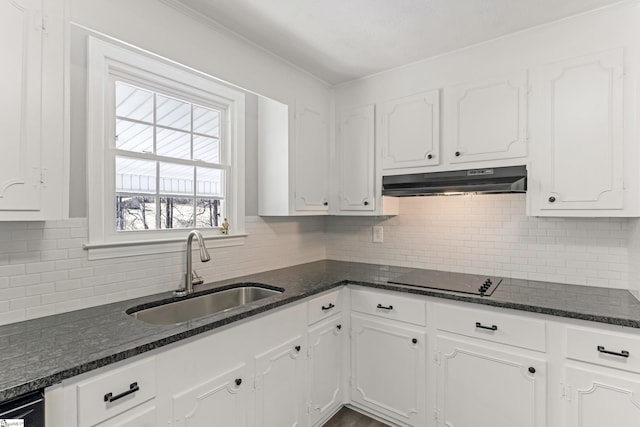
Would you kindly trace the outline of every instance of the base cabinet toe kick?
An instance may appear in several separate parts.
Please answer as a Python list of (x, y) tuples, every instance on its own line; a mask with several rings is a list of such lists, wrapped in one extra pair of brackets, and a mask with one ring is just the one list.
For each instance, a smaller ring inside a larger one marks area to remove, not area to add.
[(345, 403), (391, 425), (407, 427), (600, 427), (604, 425), (636, 427), (640, 418), (640, 333), (638, 329), (442, 299), (349, 285), (238, 322), (220, 330), (213, 330), (70, 379), (45, 390), (47, 427), (119, 427), (186, 426), (265, 427), (323, 426)]

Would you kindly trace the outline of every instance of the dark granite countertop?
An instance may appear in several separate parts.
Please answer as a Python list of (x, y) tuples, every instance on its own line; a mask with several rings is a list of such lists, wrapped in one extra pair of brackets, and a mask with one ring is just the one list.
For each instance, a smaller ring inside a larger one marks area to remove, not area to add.
[(631, 327), (640, 329), (640, 303), (628, 291), (511, 279), (505, 279), (490, 298), (413, 288), (386, 283), (414, 269), (326, 260), (245, 276), (201, 286), (198, 291), (240, 282), (255, 282), (283, 288), (284, 293), (234, 309), (179, 324), (167, 325), (153, 325), (135, 319), (124, 313), (128, 308), (171, 297), (170, 292), (7, 325), (0, 328), (0, 402), (24, 393), (49, 386), (68, 378), (263, 312), (348, 283), (377, 288), (519, 310)]

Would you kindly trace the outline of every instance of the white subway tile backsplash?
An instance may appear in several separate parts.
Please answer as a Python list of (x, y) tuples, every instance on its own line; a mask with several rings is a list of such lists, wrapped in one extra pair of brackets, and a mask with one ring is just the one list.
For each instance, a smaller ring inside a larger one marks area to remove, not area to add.
[[(176, 288), (184, 274), (184, 253), (173, 253), (94, 261), (89, 261), (83, 247), (88, 235), (87, 219), (81, 218), (63, 221), (43, 222), (14, 222), (0, 223), (0, 324), (8, 323), (157, 293)], [(245, 244), (237, 247), (210, 249), (212, 261), (204, 265), (194, 258), (194, 267), (206, 280), (213, 281), (326, 258), (325, 223), (322, 217), (263, 219), (259, 217), (247, 217), (246, 226), (248, 235)]]
[[(629, 257), (630, 235), (633, 220), (622, 218), (552, 218), (526, 217), (525, 195), (481, 195), (446, 197), (413, 197), (400, 199), (400, 216), (381, 218), (352, 217), (348, 218), (332, 217), (327, 219), (327, 257), (331, 259), (377, 263), (471, 273), (484, 273), (517, 278), (616, 288), (629, 288), (631, 279)], [(385, 243), (371, 243), (371, 229), (373, 225), (384, 225)]]

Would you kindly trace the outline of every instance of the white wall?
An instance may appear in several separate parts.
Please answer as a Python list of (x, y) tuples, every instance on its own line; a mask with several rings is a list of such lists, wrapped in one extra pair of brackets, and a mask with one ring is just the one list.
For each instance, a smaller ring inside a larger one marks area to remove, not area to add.
[[(630, 233), (634, 220), (615, 218), (570, 219), (566, 218), (539, 218), (526, 216), (524, 194), (500, 195), (409, 197), (400, 199), (400, 215), (388, 218), (334, 217), (327, 219), (327, 258), (338, 260), (384, 264), (449, 271), (485, 274), (526, 279), (612, 288), (628, 288), (630, 273), (629, 257)], [(372, 228), (376, 224), (384, 227), (384, 243), (372, 243)]]

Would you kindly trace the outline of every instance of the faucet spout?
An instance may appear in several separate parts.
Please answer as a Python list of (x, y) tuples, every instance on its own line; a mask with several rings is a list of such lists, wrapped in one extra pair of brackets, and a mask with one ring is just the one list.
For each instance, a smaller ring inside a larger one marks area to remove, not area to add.
[(208, 262), (211, 258), (204, 242), (204, 239), (201, 233), (197, 230), (192, 230), (189, 234), (187, 239), (186, 260), (186, 270), (184, 287), (180, 288), (173, 293), (177, 296), (184, 296), (193, 293), (193, 288), (194, 282), (192, 260), (192, 244), (194, 236), (197, 239), (200, 251), (200, 258), (202, 262)]

